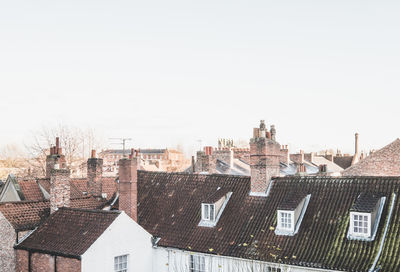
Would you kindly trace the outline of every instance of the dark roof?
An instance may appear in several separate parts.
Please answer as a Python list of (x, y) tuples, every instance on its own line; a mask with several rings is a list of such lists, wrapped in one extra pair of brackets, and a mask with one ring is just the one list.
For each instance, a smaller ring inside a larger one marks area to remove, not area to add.
[(351, 166), (353, 160), (353, 156), (335, 156), (333, 159), (335, 164), (339, 165), (341, 168), (346, 169)]
[(121, 213), (113, 211), (101, 211), (61, 208), (47, 219), (29, 236), (14, 248), (18, 249), (22, 249), (58, 255), (78, 258), (86, 252), (86, 251), (103, 233), (117, 217)]
[(226, 195), (229, 191), (229, 189), (225, 188), (217, 188), (217, 190), (205, 199), (204, 203), (214, 203), (216, 202)]
[(382, 196), (382, 194), (377, 194), (367, 192), (359, 195), (359, 196), (355, 202), (351, 209), (351, 211), (364, 212), (368, 213), (374, 211), (379, 200)]
[[(191, 251), (301, 266), (346, 271), (367, 271), (371, 266), (377, 254), (383, 234), (393, 193), (400, 191), (400, 177), (304, 177), (294, 176), (275, 179), (268, 197), (249, 196), (250, 184), (250, 177), (219, 175), (200, 175), (138, 171), (138, 182), (139, 204), (138, 211), (139, 223), (150, 233), (161, 238), (159, 245)], [(364, 192), (378, 193), (387, 197), (387, 201), (383, 209), (375, 240), (371, 242), (348, 240), (346, 236), (349, 225), (349, 212), (359, 195)], [(275, 234), (276, 220), (276, 210), (288, 194), (299, 191), (312, 195), (297, 235), (291, 236), (279, 236)], [(382, 253), (378, 263), (382, 271), (400, 271), (400, 253), (397, 249), (400, 242), (400, 215), (400, 203), (397, 197)], [(233, 192), (216, 226), (212, 228), (198, 226), (201, 219), (201, 204), (204, 198), (214, 193), (219, 186)]]
[(282, 201), (277, 207), (277, 209), (282, 210), (287, 210), (291, 211), (296, 209), (300, 203), (307, 195), (307, 194), (301, 191), (291, 191), (286, 194)]
[[(50, 205), (49, 201), (19, 201), (17, 202), (10, 202), (0, 203), (0, 211), (4, 216), (16, 230), (20, 231), (25, 230), (29, 230), (34, 228), (44, 219), (48, 217), (50, 210)], [(84, 197), (77, 199), (71, 199), (71, 207), (75, 208), (88, 209), (100, 209), (104, 207), (106, 203), (105, 200), (99, 200), (93, 197)]]

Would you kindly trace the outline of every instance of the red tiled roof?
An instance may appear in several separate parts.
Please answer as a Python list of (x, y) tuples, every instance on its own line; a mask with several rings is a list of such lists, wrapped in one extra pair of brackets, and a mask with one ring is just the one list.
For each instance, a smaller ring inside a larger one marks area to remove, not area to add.
[(342, 172), (346, 176), (400, 176), (400, 139), (396, 139), (395, 141), (375, 152), (370, 155)]
[(65, 208), (61, 208), (40, 225), (32, 234), (14, 248), (48, 253), (79, 258), (103, 233), (120, 214), (120, 212), (110, 211), (99, 211), (75, 209)]
[(19, 180), (18, 183), (24, 196), (25, 200), (29, 201), (42, 200), (44, 199), (44, 197), (37, 183), (34, 179), (29, 179), (31, 180)]
[[(152, 234), (161, 238), (159, 245), (191, 251), (300, 266), (345, 271), (369, 271), (379, 249), (389, 211), (389, 205), (393, 198), (393, 193), (400, 192), (400, 177), (301, 177), (295, 176), (278, 178), (274, 180), (268, 197), (249, 196), (250, 184), (250, 177), (219, 175), (199, 175), (138, 171), (138, 214), (139, 224)], [(387, 197), (383, 210), (375, 240), (371, 242), (348, 240), (346, 236), (349, 226), (349, 211), (362, 192), (378, 193)], [(298, 233), (293, 236), (281, 236), (275, 234), (277, 208), (287, 196), (299, 192), (312, 195)], [(396, 249), (400, 243), (400, 215), (400, 201), (397, 197), (384, 248), (378, 263), (382, 271), (400, 271), (400, 252)], [(201, 204), (204, 199), (216, 191), (218, 187), (229, 190), (232, 195), (215, 227), (198, 227), (201, 218)]]
[[(49, 201), (21, 201), (17, 202), (8, 202), (0, 204), (0, 211), (4, 216), (16, 230), (27, 230), (35, 228), (44, 218), (48, 217), (50, 210), (49, 205), (50, 207)], [(102, 209), (105, 205), (105, 200), (98, 200), (92, 197), (86, 197), (82, 198), (76, 199), (71, 199), (71, 208), (90, 209)]]

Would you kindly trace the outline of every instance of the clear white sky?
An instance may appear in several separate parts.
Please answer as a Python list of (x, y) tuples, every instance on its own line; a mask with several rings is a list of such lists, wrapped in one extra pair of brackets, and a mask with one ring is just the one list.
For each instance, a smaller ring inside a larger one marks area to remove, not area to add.
[(323, 148), (338, 148), (349, 152), (353, 151), (353, 134), (359, 131), (362, 149), (378, 148), (400, 136), (400, 49), (400, 1), (333, 0), (228, 1), (210, 0), (194, 1), (74, 0), (62, 1), (0, 0), (0, 110), (1, 122), (0, 145), (28, 141), (31, 129), (61, 122), (79, 126), (90, 126), (110, 137), (132, 137), (134, 146), (147, 147), (171, 146), (180, 143), (186, 147), (198, 146), (197, 140), (202, 139), (204, 144), (215, 144), (218, 137), (248, 139), (260, 118), (276, 125), (280, 144), (291, 144), (294, 149), (317, 150)]

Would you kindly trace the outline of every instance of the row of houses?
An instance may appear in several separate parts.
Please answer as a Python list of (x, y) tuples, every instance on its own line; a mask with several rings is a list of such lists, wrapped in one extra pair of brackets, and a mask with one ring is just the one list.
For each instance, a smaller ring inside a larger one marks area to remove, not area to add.
[(102, 176), (102, 159), (92, 157), (88, 165), (85, 192), (78, 196), (71, 195), (73, 179), (69, 178), (69, 172), (56, 161), (49, 169), (49, 199), (7, 202), (0, 204), (0, 230), (1, 236), (0, 271), (150, 271), (159, 272), (280, 271), (400, 271), (398, 247), (399, 242), (400, 206), (398, 198), (400, 186), (400, 177), (395, 176), (399, 170), (400, 139), (348, 168), (348, 175), (339, 176), (323, 175), (281, 175), (281, 146), (276, 139), (276, 130), (266, 131), (265, 126), (262, 122), (259, 128), (254, 129), (249, 151), (250, 175), (151, 172), (139, 170), (138, 159), (134, 154), (119, 161), (119, 175), (115, 181), (116, 189), (113, 197), (105, 198), (101, 189), (106, 181)]

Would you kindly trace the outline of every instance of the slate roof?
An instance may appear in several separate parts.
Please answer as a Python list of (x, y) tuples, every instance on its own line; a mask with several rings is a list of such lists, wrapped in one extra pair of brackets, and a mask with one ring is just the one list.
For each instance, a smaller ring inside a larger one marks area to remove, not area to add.
[[(250, 184), (250, 177), (221, 175), (198, 175), (178, 173), (163, 173), (138, 171), (138, 191), (139, 197), (138, 216), (140, 225), (152, 234), (161, 238), (159, 245), (191, 251), (315, 268), (321, 268), (344, 271), (368, 271), (376, 257), (388, 218), (389, 208), (394, 193), (400, 192), (400, 177), (324, 177), (314, 176), (302, 177), (296, 176), (275, 178), (268, 197), (249, 196)], [(387, 200), (383, 209), (375, 240), (371, 242), (348, 240), (346, 236), (349, 225), (349, 212), (359, 195), (364, 192), (370, 192), (386, 196)], [(288, 194), (299, 192), (312, 195), (297, 235), (292, 236), (279, 236), (275, 234), (277, 208)], [(381, 256), (378, 263), (382, 271), (400, 271), (400, 252), (398, 248), (400, 241), (400, 204), (398, 196), (395, 202), (394, 209)], [(216, 226), (212, 228), (198, 226), (201, 219), (201, 202), (220, 187), (233, 192)]]
[(334, 159), (334, 163), (340, 166), (341, 168), (346, 169), (351, 166), (353, 160), (353, 156), (335, 156)]
[[(49, 201), (19, 201), (17, 202), (10, 202), (0, 203), (0, 211), (4, 216), (17, 231), (29, 230), (35, 228), (43, 220), (48, 217), (50, 210), (50, 205)], [(99, 209), (103, 208), (106, 204), (106, 200), (98, 200), (92, 197), (84, 197), (77, 199), (71, 199), (71, 207), (75, 208), (86, 209)]]
[(374, 211), (379, 200), (382, 196), (381, 194), (372, 193), (368, 192), (367, 192), (360, 194), (351, 209), (351, 211), (362, 212), (369, 213)]
[(71, 257), (78, 258), (85, 253), (90, 246), (97, 240), (110, 225), (120, 214), (120, 212), (112, 211), (104, 211), (88, 210), (65, 208), (61, 208), (49, 217), (28, 237), (19, 244), (14, 247), (17, 249), (21, 249)]
[(396, 139), (396, 140), (379, 150), (373, 153), (364, 159), (343, 171), (342, 174), (346, 176), (351, 176), (355, 175), (360, 176), (400, 176), (400, 139)]

